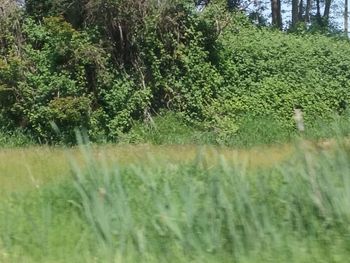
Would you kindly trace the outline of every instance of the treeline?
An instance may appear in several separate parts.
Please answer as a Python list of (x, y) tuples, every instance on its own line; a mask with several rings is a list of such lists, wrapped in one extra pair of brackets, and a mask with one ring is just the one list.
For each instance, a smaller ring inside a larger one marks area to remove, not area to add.
[(113, 0), (108, 1), (96, 0), (65, 1), (61, 0), (40, 1), (28, 0), (23, 8), (13, 1), (1, 0), (0, 31), (0, 129), (11, 130), (22, 129), (42, 142), (71, 142), (75, 140), (74, 128), (85, 129), (92, 140), (105, 140), (116, 141), (138, 121), (152, 125), (152, 117), (163, 111), (176, 112), (184, 121), (203, 130), (211, 132), (224, 139), (234, 135), (240, 128), (241, 123), (247, 116), (254, 117), (268, 116), (287, 129), (293, 129), (292, 111), (295, 107), (302, 108), (307, 121), (312, 122), (317, 116), (326, 119), (345, 110), (350, 97), (350, 50), (348, 41), (319, 35), (288, 34), (253, 25), (246, 16), (227, 7), (227, 1), (211, 2), (201, 13), (196, 10), (193, 1)]

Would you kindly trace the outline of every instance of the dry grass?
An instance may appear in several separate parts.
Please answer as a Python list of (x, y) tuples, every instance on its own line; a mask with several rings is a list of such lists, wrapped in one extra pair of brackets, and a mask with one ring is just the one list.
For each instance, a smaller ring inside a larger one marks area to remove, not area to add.
[[(93, 147), (93, 152), (97, 159), (103, 158), (112, 163), (119, 163), (120, 165), (139, 164), (147, 165), (148, 162), (163, 164), (186, 162), (191, 162), (200, 156), (204, 160), (210, 165), (214, 165), (218, 160), (217, 156), (223, 155), (226, 160), (240, 163), (251, 168), (264, 166), (268, 167), (284, 160), (292, 154), (293, 150), (291, 146), (285, 145), (266, 147), (260, 147), (247, 150), (238, 150), (227, 148), (222, 148), (205, 146), (181, 145), (177, 145), (157, 146), (144, 144), (145, 145), (121, 145), (97, 146)], [(5, 193), (16, 191), (21, 191), (32, 190), (52, 181), (57, 181), (66, 178), (70, 173), (68, 156), (73, 156), (76, 160), (81, 160), (81, 154), (78, 148), (68, 149), (44, 147), (32, 147), (21, 149), (4, 149), (0, 150), (0, 192)]]
[(64, 153), (61, 149), (58, 149), (46, 147), (30, 147), (32, 148), (16, 149), (6, 149), (0, 150), (0, 192), (24, 191), (37, 188), (43, 184), (60, 178), (68, 174), (69, 166)]

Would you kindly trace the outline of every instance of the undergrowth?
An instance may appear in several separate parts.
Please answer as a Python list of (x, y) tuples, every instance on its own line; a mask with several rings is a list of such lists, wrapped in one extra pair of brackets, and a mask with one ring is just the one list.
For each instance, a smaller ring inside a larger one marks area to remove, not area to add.
[[(134, 122), (133, 126), (129, 132), (120, 135), (119, 139), (113, 142), (120, 144), (128, 143), (135, 144), (147, 144), (164, 145), (174, 144), (215, 145), (247, 148), (262, 145), (293, 143), (300, 134), (294, 127), (286, 127), (281, 124), (270, 116), (252, 116), (248, 115), (243, 118), (238, 129), (231, 134), (229, 133), (223, 135), (220, 130), (212, 129), (208, 129), (201, 123), (194, 124), (187, 121), (183, 114), (165, 111), (157, 115), (147, 122)], [(316, 118), (310, 123), (306, 123), (306, 129), (303, 135), (305, 139), (314, 140), (328, 140), (337, 137), (347, 137), (350, 133), (350, 116), (348, 112), (344, 112), (341, 116), (335, 114), (325, 120), (321, 118)], [(0, 130), (0, 147), (20, 147), (34, 145), (41, 145), (33, 137), (19, 130), (12, 132)], [(109, 140), (101, 137), (99, 144), (104, 144)], [(55, 145), (62, 145), (62, 143), (55, 143)]]

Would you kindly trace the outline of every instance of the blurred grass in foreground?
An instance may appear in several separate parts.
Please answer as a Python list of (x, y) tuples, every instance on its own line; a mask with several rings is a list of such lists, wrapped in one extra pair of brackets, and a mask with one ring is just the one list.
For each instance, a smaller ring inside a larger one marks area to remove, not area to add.
[[(294, 146), (288, 146), (235, 151), (228, 148), (197, 148), (193, 146), (114, 146), (98, 147), (80, 146), (80, 150), (76, 149), (65, 150), (48, 148), (8, 149), (0, 152), (1, 188), (6, 192), (0, 202), (0, 262), (311, 262), (346, 262), (350, 254), (350, 145), (344, 138), (322, 143), (299, 141)], [(26, 161), (33, 177), (40, 183), (32, 187), (30, 181), (30, 173), (20, 167)], [(69, 155), (70, 165), (66, 162)]]

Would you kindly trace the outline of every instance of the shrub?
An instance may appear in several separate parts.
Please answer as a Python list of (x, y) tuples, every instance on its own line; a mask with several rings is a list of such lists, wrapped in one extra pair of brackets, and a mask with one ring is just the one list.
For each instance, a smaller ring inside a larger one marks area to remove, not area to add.
[[(0, 60), (0, 99), (3, 103), (0, 107), (2, 118), (8, 122), (3, 126), (25, 127), (36, 137), (49, 142), (57, 140), (49, 123), (55, 121), (61, 130), (71, 134), (74, 127), (85, 128), (92, 139), (119, 141), (137, 121), (148, 121), (155, 115), (166, 110), (180, 114), (186, 123), (215, 135), (217, 142), (226, 144), (244, 125), (246, 118), (272, 120), (288, 134), (294, 130), (293, 108), (301, 108), (304, 113), (306, 125), (311, 127), (316, 117), (325, 120), (332, 119), (333, 114), (342, 114), (350, 101), (350, 50), (348, 42), (319, 35), (301, 35), (289, 34), (253, 26), (242, 14), (225, 12), (223, 2), (211, 5), (199, 14), (187, 1), (165, 1), (160, 4), (152, 1), (124, 1), (115, 0), (106, 2), (102, 1), (87, 1), (82, 11), (77, 12), (76, 3), (70, 6), (64, 0), (59, 7), (56, 1), (28, 1), (26, 17), (18, 19), (17, 12), (5, 19), (0, 19), (0, 28), (4, 37), (0, 38), (1, 54), (4, 58)], [(16, 31), (7, 30), (12, 17), (16, 22)], [(63, 17), (45, 17), (45, 14), (56, 15), (63, 13)], [(84, 104), (84, 114), (80, 106)], [(102, 10), (107, 12), (99, 16)], [(16, 32), (16, 38), (11, 37)]]
[[(224, 87), (220, 92), (220, 101), (229, 101), (232, 105), (231, 110), (242, 119), (247, 113), (251, 116), (268, 116), (275, 119), (285, 127), (291, 129), (293, 122), (292, 114), (294, 108), (301, 108), (304, 113), (306, 123), (311, 125), (315, 118), (329, 119), (333, 114), (341, 111), (348, 104), (350, 97), (349, 69), (350, 65), (350, 50), (346, 41), (340, 41), (318, 35), (308, 36), (299, 36), (291, 34), (286, 34), (266, 29), (258, 29), (250, 26), (239, 28), (238, 34), (229, 29), (221, 37), (219, 41), (222, 46), (220, 50), (220, 71), (225, 81)], [(222, 106), (228, 103), (221, 103)]]

